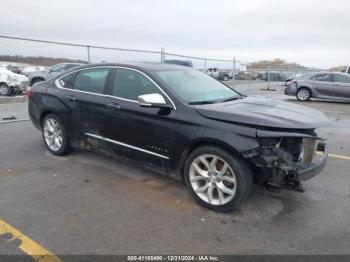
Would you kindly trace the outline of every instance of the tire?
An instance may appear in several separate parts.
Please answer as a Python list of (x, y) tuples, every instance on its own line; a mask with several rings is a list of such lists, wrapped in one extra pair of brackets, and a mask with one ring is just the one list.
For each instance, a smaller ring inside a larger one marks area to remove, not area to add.
[(1, 83), (0, 86), (0, 96), (10, 96), (12, 93), (12, 88), (10, 87), (5, 83)]
[(47, 114), (42, 122), (42, 134), (44, 142), (46, 146), (51, 153), (55, 155), (62, 156), (68, 154), (71, 150), (64, 125), (60, 118), (54, 114)]
[(229, 79), (230, 78), (226, 75), (223, 76), (223, 81), (228, 81)]
[[(249, 196), (253, 183), (253, 177), (251, 169), (244, 159), (234, 156), (230, 153), (220, 148), (212, 146), (204, 146), (193, 151), (186, 160), (184, 171), (184, 177), (186, 184), (197, 203), (202, 206), (211, 210), (222, 212), (227, 212), (232, 210)], [(215, 158), (217, 159), (216, 164), (212, 165), (209, 169), (205, 167), (208, 163), (210, 165), (214, 163)], [(206, 165), (204, 159), (208, 162)]]
[(300, 88), (297, 90), (296, 97), (299, 101), (306, 101), (310, 99), (311, 97), (311, 91), (307, 88)]
[(38, 77), (34, 78), (31, 82), (31, 86), (32, 86), (37, 83), (40, 82), (45, 81), (45, 79)]

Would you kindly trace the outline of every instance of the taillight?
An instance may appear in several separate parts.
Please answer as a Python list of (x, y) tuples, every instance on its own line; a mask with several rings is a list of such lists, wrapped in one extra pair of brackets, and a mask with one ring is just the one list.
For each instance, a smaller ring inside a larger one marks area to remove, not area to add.
[(32, 99), (32, 92), (31, 87), (28, 86), (24, 92), (24, 95), (30, 99), (31, 97)]
[(289, 81), (287, 81), (286, 85), (296, 84), (297, 82), (293, 80)]

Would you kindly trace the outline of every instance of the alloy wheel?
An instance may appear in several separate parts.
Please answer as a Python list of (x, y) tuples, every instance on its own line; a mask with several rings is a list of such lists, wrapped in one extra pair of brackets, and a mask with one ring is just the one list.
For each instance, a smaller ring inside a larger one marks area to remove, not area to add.
[(3, 85), (0, 85), (0, 95), (5, 96), (7, 95), (9, 91), (9, 87), (5, 84), (1, 84)]
[(44, 127), (44, 135), (45, 141), (48, 147), (53, 151), (58, 151), (61, 149), (63, 140), (63, 136), (62, 129), (59, 123), (56, 119), (50, 118), (49, 118), (45, 120)]
[(234, 197), (236, 193), (236, 177), (232, 169), (228, 163), (220, 157), (210, 154), (206, 154), (198, 157), (193, 161), (190, 167), (190, 174), (189, 172), (190, 183), (193, 189), (197, 196), (207, 203), (213, 205), (224, 205), (231, 201)]
[(302, 89), (298, 91), (297, 95), (299, 100), (304, 101), (308, 99), (309, 99), (310, 95), (309, 91), (305, 89)]

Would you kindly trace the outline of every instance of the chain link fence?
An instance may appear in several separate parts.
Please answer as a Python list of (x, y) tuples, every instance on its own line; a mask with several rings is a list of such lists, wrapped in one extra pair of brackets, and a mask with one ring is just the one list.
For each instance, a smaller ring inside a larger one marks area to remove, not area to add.
[[(150, 50), (130, 49), (111, 47), (68, 43), (4, 36), (0, 36), (0, 96), (5, 97), (17, 95), (22, 95), (26, 87), (31, 85), (38, 81), (47, 79), (77, 64), (109, 62), (156, 62), (181, 64), (191, 66), (233, 86), (242, 90), (252, 90), (258, 88), (267, 90), (273, 90), (282, 85), (288, 79), (303, 74), (314, 72), (314, 69), (288, 68), (275, 68), (270, 64), (261, 65), (257, 68), (251, 63), (238, 60), (234, 58), (230, 59), (221, 59), (191, 56), (167, 52), (162, 47), (157, 50)], [(70, 63), (65, 66), (60, 63)]]

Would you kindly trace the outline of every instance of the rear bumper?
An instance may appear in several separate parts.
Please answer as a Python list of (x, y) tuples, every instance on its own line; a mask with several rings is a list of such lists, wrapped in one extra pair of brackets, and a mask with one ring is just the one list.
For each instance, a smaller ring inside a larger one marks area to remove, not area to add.
[(291, 96), (295, 96), (297, 92), (297, 88), (296, 84), (292, 84), (288, 85), (285, 87), (284, 94), (287, 95)]
[(297, 171), (298, 175), (298, 179), (304, 181), (308, 180), (319, 174), (324, 168), (326, 164), (328, 157), (328, 148), (325, 142), (320, 142), (317, 147), (317, 155), (321, 154), (321, 157), (316, 160), (309, 165), (308, 167), (301, 169)]

